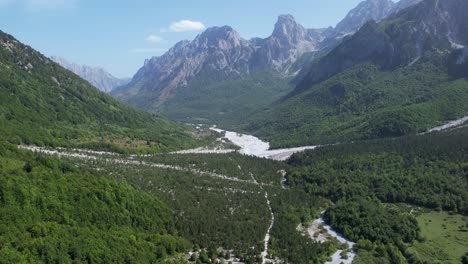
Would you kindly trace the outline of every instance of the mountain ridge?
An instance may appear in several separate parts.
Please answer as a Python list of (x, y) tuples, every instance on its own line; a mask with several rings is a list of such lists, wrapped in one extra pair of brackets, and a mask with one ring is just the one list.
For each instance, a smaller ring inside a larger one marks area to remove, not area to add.
[(80, 65), (69, 61), (64, 58), (56, 56), (51, 56), (50, 59), (84, 79), (91, 83), (95, 87), (104, 92), (109, 93), (114, 89), (121, 86), (125, 85), (129, 83), (131, 79), (129, 78), (119, 78), (115, 77), (108, 72), (104, 69), (100, 67), (93, 67), (85, 65)]
[(292, 93), (261, 111), (250, 116), (245, 122), (244, 130), (271, 141), (275, 147), (319, 144), (384, 137), (396, 137), (409, 134), (423, 132), (431, 127), (468, 115), (467, 101), (468, 95), (466, 79), (466, 48), (460, 49), (468, 43), (466, 28), (468, 21), (461, 10), (468, 7), (468, 2), (464, 0), (450, 0), (444, 1), (426, 0), (413, 7), (405, 9), (379, 22), (372, 21), (367, 23), (355, 34), (347, 39), (326, 55), (312, 63), (304, 76)]
[(312, 37), (320, 37), (320, 30), (309, 31), (297, 23), (291, 15), (283, 15), (279, 17), (272, 35), (266, 39), (255, 38), (248, 40), (241, 38), (240, 34), (230, 26), (214, 27), (209, 28), (199, 35), (192, 41), (180, 41), (164, 55), (146, 60), (143, 67), (137, 72), (127, 89), (121, 88), (111, 94), (120, 99), (136, 94), (136, 90), (152, 90), (163, 103), (167, 99), (174, 88), (186, 85), (198, 74), (203, 71), (215, 72), (226, 78), (240, 78), (249, 74), (253, 71), (265, 69), (272, 65), (279, 71), (283, 63), (288, 62), (292, 63), (301, 55), (314, 49), (317, 41)]
[[(454, 17), (447, 14), (458, 14), (457, 19), (461, 20), (462, 14), (459, 13), (454, 5), (450, 6), (441, 12), (437, 12), (440, 6), (452, 1), (450, 0), (439, 5), (439, 1), (427, 0), (418, 5), (417, 9), (408, 9), (395, 15), (389, 17), (390, 24), (393, 19), (401, 19), (406, 20), (411, 24), (401, 25), (405, 28), (398, 28), (395, 26), (378, 25), (375, 21), (368, 22), (352, 37), (315, 63), (315, 68), (309, 69), (309, 73), (299, 85), (299, 92), (304, 87), (309, 86), (324, 80), (339, 72), (369, 59), (387, 69), (398, 67), (404, 64), (408, 65), (418, 60), (425, 51), (432, 48), (438, 48), (445, 49), (463, 40), (468, 44), (467, 34), (458, 28), (453, 33), (450, 29), (452, 25), (457, 23), (453, 21)], [(410, 43), (411, 47), (403, 46)], [(365, 51), (361, 48), (366, 45)], [(418, 23), (412, 22), (416, 19)], [(461, 6), (465, 2), (460, 2)], [(405, 30), (405, 34), (400, 33)], [(347, 63), (340, 63), (343, 61)]]

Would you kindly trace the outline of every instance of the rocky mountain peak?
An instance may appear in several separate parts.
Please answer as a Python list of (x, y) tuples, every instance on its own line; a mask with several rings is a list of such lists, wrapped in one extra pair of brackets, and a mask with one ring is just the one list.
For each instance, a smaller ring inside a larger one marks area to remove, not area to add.
[(395, 3), (390, 0), (367, 0), (362, 2), (356, 7), (350, 11), (347, 15), (336, 27), (336, 32), (347, 33), (355, 32), (357, 30), (367, 22), (371, 20), (379, 21), (386, 17), (391, 13), (394, 8)]
[(194, 40), (194, 44), (195, 44), (201, 47), (210, 48), (218, 48), (223, 50), (241, 46), (242, 39), (239, 33), (229, 26), (223, 26), (221, 27), (213, 27), (209, 28), (201, 34)]
[(305, 40), (308, 40), (309, 38), (307, 31), (302, 25), (298, 24), (292, 15), (280, 15), (275, 26), (273, 31), (272, 36), (278, 39), (284, 43), (298, 43)]
[(279, 15), (274, 29), (273, 35), (278, 34), (286, 34), (293, 29), (298, 28), (296, 27), (300, 26), (292, 15), (287, 14), (285, 15)]

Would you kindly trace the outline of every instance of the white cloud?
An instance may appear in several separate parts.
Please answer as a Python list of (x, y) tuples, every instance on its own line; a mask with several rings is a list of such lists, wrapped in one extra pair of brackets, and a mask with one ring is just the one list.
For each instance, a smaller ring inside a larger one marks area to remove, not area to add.
[(130, 53), (158, 53), (166, 51), (165, 49), (159, 48), (147, 48), (149, 49), (143, 48), (136, 48), (138, 49), (134, 49), (130, 50)]
[(161, 37), (154, 35), (150, 35), (147, 37), (147, 41), (151, 42), (152, 43), (159, 43), (163, 42), (163, 39)]
[[(168, 30), (174, 32), (179, 32), (196, 31), (200, 31), (205, 29), (206, 28), (204, 24), (201, 22), (197, 21), (185, 20), (180, 20), (182, 21), (175, 22), (170, 25)], [(168, 31), (165, 29), (164, 29), (164, 30)]]

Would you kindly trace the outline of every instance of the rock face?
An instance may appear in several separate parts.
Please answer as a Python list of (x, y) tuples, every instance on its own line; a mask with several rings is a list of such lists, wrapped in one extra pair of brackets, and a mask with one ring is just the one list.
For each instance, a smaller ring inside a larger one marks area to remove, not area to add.
[(411, 64), (418, 60), (424, 52), (433, 49), (446, 50), (462, 48), (468, 43), (468, 32), (466, 28), (468, 24), (463, 10), (468, 10), (468, 0), (425, 0), (415, 8), (406, 9), (396, 14), (392, 19), (403, 21), (407, 23), (392, 22), (384, 27), (373, 21), (367, 23), (354, 35), (345, 41), (330, 53), (314, 63), (297, 89), (296, 93), (301, 91), (338, 73), (360, 63), (369, 62), (375, 63), (383, 69), (390, 69)]
[(399, 2), (395, 3), (394, 4), (393, 8), (391, 12), (391, 13), (395, 13), (395, 14), (402, 10), (412, 6), (414, 6), (418, 4), (424, 0), (400, 0)]
[(378, 21), (388, 16), (393, 10), (395, 4), (390, 0), (366, 0), (350, 11), (347, 15), (341, 22), (336, 25), (335, 32), (338, 33), (345, 34), (354, 32), (363, 26), (367, 21), (372, 20)]
[(337, 36), (341, 36), (350, 34), (355, 32), (361, 28), (367, 22), (372, 20), (377, 22), (387, 17), (411, 6), (413, 6), (419, 3), (424, 0), (401, 0), (395, 3), (391, 0), (367, 0), (362, 2), (356, 7), (350, 11), (347, 15), (341, 22), (337, 24), (336, 28), (332, 31), (332, 35)]
[(90, 83), (97, 88), (102, 91), (108, 93), (117, 87), (125, 85), (129, 83), (130, 79), (120, 79), (113, 76), (101, 68), (96, 67), (84, 66), (72, 63), (63, 58), (52, 56), (51, 59), (55, 62), (59, 64), (63, 67), (79, 76)]
[(141, 93), (150, 93), (161, 103), (165, 102), (175, 88), (188, 85), (190, 81), (201, 75), (206, 76), (212, 82), (242, 77), (248, 75), (253, 71), (272, 68), (279, 72), (287, 72), (285, 65), (290, 65), (305, 53), (314, 51), (317, 45), (322, 39), (323, 29), (306, 29), (296, 22), (292, 15), (282, 15), (278, 19), (272, 35), (265, 39), (256, 38), (249, 40), (242, 39), (238, 32), (228, 26), (210, 28), (198, 36), (192, 41), (180, 41), (164, 55), (147, 60), (128, 85), (111, 93), (116, 97), (125, 101), (132, 97)]
[(251, 41), (256, 48), (256, 53), (253, 60), (258, 66), (265, 67), (269, 65), (273, 65), (279, 69), (285, 63), (294, 63), (302, 54), (316, 50), (317, 46), (323, 39), (324, 29), (306, 29), (295, 21), (294, 17), (290, 15), (281, 15), (278, 19), (271, 36), (265, 39), (254, 39)]
[(130, 96), (142, 91), (151, 91), (157, 94), (160, 100), (165, 100), (169, 96), (172, 90), (180, 85), (185, 85), (195, 76), (203, 70), (219, 73), (218, 77), (240, 76), (247, 73), (249, 69), (247, 65), (248, 60), (253, 52), (253, 48), (246, 41), (242, 40), (239, 34), (229, 26), (210, 28), (195, 38), (192, 42), (186, 41), (182, 41), (177, 44), (161, 57), (154, 57), (145, 61), (144, 65), (133, 78), (132, 82), (127, 86), (132, 88), (123, 92)]

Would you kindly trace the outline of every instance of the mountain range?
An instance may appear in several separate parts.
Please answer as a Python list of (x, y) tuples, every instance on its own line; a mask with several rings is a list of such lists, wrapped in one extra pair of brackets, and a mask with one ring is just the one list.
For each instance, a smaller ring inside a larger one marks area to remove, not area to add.
[(131, 80), (129, 78), (125, 78), (121, 79), (113, 76), (102, 68), (98, 67), (93, 67), (85, 65), (81, 65), (74, 63), (70, 62), (62, 57), (52, 56), (50, 59), (59, 64), (66, 69), (76, 74), (85, 80), (89, 82), (94, 86), (100, 90), (107, 93), (111, 92), (115, 88), (128, 84)]
[[(293, 87), (288, 87), (287, 80), (293, 73), (291, 68), (298, 58), (307, 52), (316, 50), (325, 30), (308, 30), (297, 23), (291, 15), (285, 15), (279, 17), (272, 35), (265, 39), (256, 38), (249, 40), (244, 40), (233, 28), (226, 26), (209, 28), (192, 41), (183, 41), (178, 43), (164, 55), (147, 60), (144, 65), (136, 74), (128, 85), (119, 88), (111, 93), (115, 97), (143, 109), (153, 111), (160, 111), (172, 118), (183, 117), (188, 113), (192, 112), (194, 118), (200, 117), (207, 118), (201, 111), (207, 108), (193, 105), (185, 112), (178, 114), (182, 109), (187, 107), (186, 102), (190, 101), (194, 103), (203, 104), (208, 103), (209, 112), (219, 113), (224, 120), (226, 111), (233, 108), (223, 103), (218, 108), (215, 104), (227, 96), (226, 100), (235, 96), (244, 94), (255, 99), (255, 104), (262, 105), (270, 103), (272, 98), (286, 94)], [(276, 82), (282, 82), (282, 85), (264, 90), (251, 88), (252, 84), (258, 83), (262, 86), (268, 86)], [(232, 100), (242, 107), (247, 105), (238, 102), (246, 102), (246, 97)]]
[(344, 37), (357, 31), (366, 21), (374, 19), (379, 20), (420, 1), (414, 0), (405, 0), (395, 4), (389, 0), (367, 0), (356, 7), (334, 28), (308, 29), (296, 22), (292, 15), (280, 15), (270, 36), (266, 38), (243, 39), (233, 28), (226, 26), (209, 28), (192, 41), (181, 41), (163, 55), (146, 60), (143, 67), (137, 72), (130, 83), (113, 91), (112, 95), (118, 99), (145, 110), (162, 113), (170, 118), (186, 122), (229, 123), (234, 119), (242, 118), (272, 103), (292, 91), (294, 84), (291, 80), (298, 74), (301, 69), (317, 58), (322, 56), (339, 44)]

